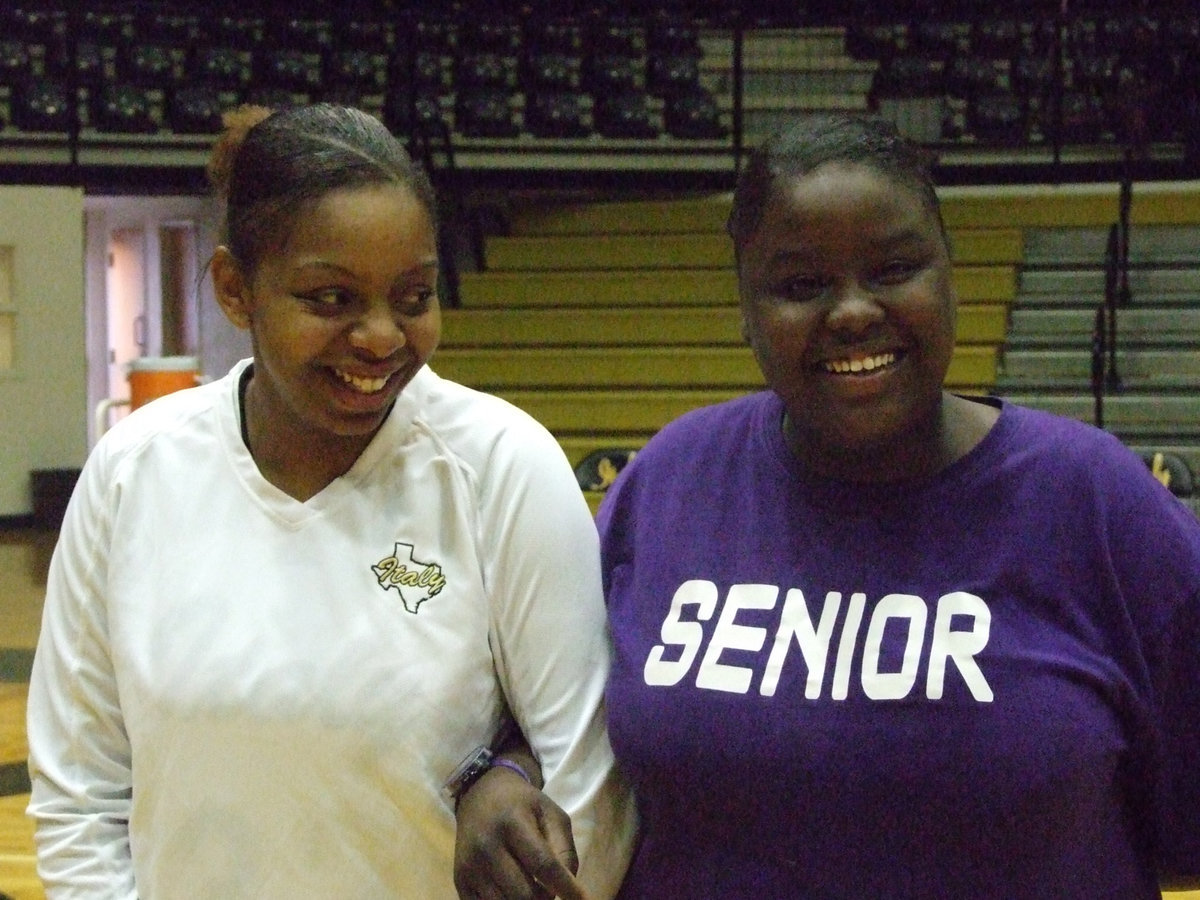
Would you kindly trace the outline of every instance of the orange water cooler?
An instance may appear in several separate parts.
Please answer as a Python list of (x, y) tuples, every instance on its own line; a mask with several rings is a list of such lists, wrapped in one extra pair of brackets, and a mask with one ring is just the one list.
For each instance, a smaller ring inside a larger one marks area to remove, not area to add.
[(141, 357), (131, 360), (128, 365), (129, 399), (112, 398), (101, 401), (96, 410), (96, 437), (107, 431), (110, 410), (115, 407), (128, 406), (132, 411), (152, 400), (178, 390), (195, 386), (203, 381), (198, 358), (193, 356), (165, 356), (161, 357)]

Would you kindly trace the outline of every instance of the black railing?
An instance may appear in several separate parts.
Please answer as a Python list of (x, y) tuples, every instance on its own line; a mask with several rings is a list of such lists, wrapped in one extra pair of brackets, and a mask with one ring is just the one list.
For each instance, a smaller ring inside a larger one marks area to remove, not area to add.
[(1110, 226), (1105, 255), (1105, 280), (1104, 295), (1096, 310), (1093, 331), (1091, 365), (1091, 386), (1094, 402), (1094, 422), (1098, 427), (1104, 428), (1104, 400), (1106, 395), (1119, 393), (1123, 387), (1118, 365), (1118, 310), (1133, 302), (1129, 281), (1130, 217), (1133, 179), (1129, 162), (1132, 158), (1132, 151), (1128, 151), (1126, 170), (1120, 185), (1117, 221)]

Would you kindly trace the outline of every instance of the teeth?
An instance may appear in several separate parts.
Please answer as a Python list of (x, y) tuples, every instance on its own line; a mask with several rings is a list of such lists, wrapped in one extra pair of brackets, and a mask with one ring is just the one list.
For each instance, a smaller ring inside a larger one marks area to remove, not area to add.
[(387, 382), (387, 378), (367, 378), (355, 376), (347, 372), (335, 369), (336, 374), (346, 383), (350, 385), (360, 392), (365, 394), (369, 394), (377, 392), (383, 389)]
[(845, 360), (824, 361), (823, 366), (827, 372), (839, 374), (847, 374), (865, 372), (869, 372), (895, 362), (896, 358), (894, 353), (886, 353), (868, 357)]

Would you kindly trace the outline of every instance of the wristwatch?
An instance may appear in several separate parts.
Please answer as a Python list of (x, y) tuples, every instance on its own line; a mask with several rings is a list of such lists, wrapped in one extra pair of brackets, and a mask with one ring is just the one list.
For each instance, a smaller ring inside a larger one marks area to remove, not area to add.
[(444, 784), (443, 789), (443, 795), (455, 805), (464, 793), (484, 774), (489, 770), (493, 762), (494, 754), (490, 748), (484, 745), (480, 745), (464, 758)]

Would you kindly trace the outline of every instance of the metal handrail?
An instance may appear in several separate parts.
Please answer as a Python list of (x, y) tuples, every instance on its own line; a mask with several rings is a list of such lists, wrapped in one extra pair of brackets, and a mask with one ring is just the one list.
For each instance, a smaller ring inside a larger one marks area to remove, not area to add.
[(1093, 395), (1095, 425), (1103, 428), (1103, 407), (1105, 394), (1116, 393), (1123, 389), (1117, 361), (1117, 331), (1118, 309), (1132, 303), (1132, 295), (1129, 282), (1130, 214), (1132, 199), (1131, 150), (1126, 152), (1126, 165), (1120, 188), (1117, 222), (1110, 226), (1105, 253), (1105, 283), (1103, 299), (1097, 307), (1093, 330), (1091, 354), (1091, 387)]
[(1112, 341), (1110, 331), (1110, 311), (1117, 281), (1117, 264), (1118, 248), (1117, 225), (1112, 225), (1109, 230), (1104, 262), (1105, 284), (1103, 296), (1095, 311), (1091, 347), (1091, 388), (1094, 410), (1093, 416), (1094, 424), (1100, 428), (1104, 428), (1104, 404), (1107, 382), (1108, 362)]

